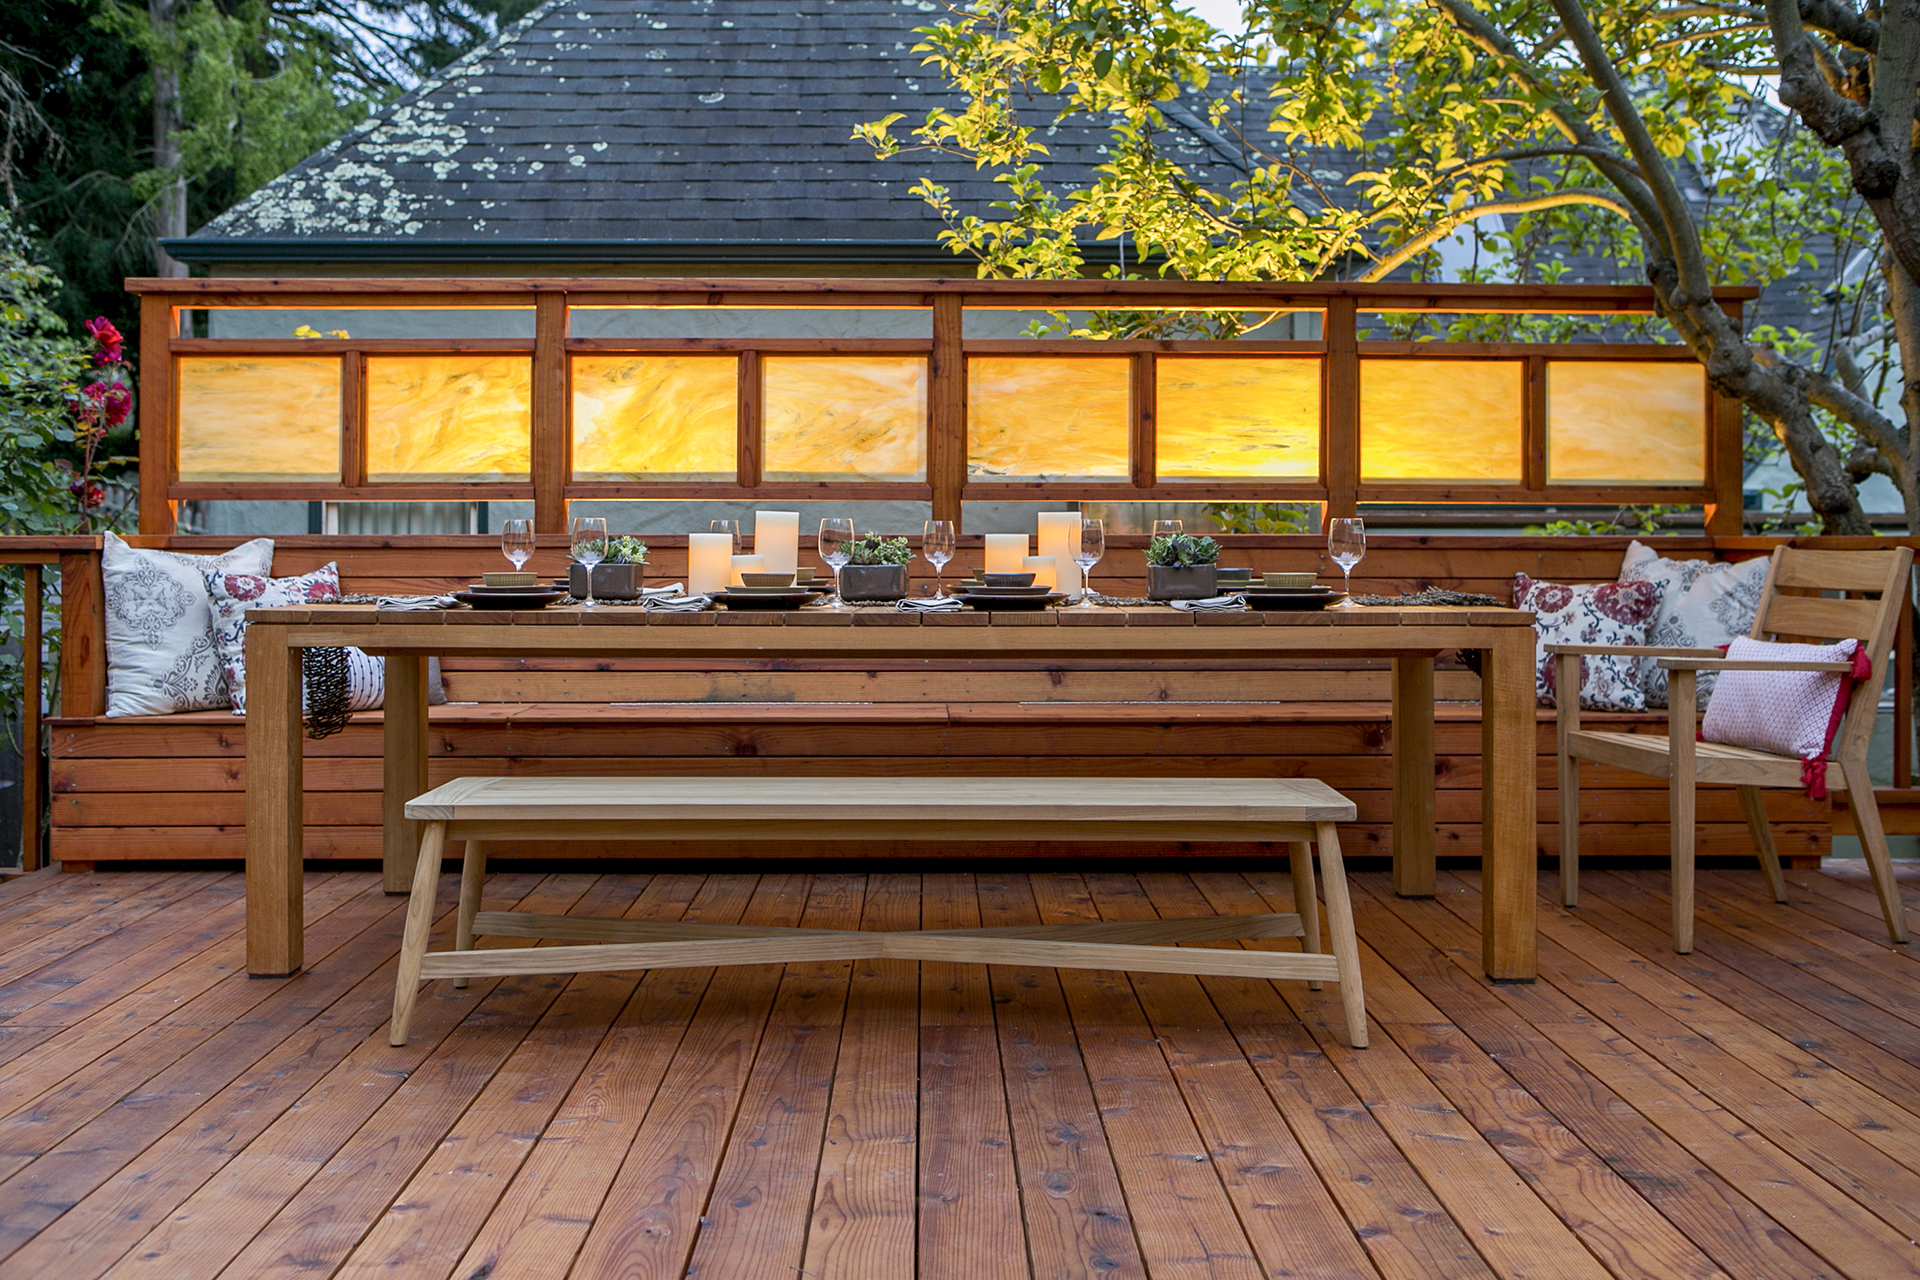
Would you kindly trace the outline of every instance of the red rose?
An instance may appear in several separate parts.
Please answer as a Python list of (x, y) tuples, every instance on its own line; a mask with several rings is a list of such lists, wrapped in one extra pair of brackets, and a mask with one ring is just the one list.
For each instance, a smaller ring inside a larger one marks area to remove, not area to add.
[(132, 405), (131, 395), (127, 388), (116, 384), (106, 392), (103, 403), (104, 420), (108, 427), (120, 426), (129, 416)]
[(96, 345), (95, 364), (100, 365), (122, 362), (124, 337), (106, 317), (100, 316), (86, 322), (85, 329)]

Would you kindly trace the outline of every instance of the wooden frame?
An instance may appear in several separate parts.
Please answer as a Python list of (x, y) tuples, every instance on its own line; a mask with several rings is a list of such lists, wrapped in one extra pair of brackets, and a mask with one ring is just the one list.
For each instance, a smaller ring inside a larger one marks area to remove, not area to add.
[[(1478, 344), (1357, 341), (1360, 312), (1634, 314), (1652, 310), (1651, 290), (1625, 286), (1260, 284), (1153, 281), (551, 279), (130, 280), (127, 287), (141, 297), (143, 351), (184, 354), (339, 354), (343, 364), (342, 468), (339, 484), (181, 483), (178, 474), (178, 391), (175, 377), (143, 379), (141, 402), (142, 533), (171, 533), (180, 499), (456, 500), (533, 498), (538, 530), (564, 531), (568, 501), (587, 498), (846, 499), (876, 497), (926, 500), (934, 517), (960, 523), (965, 500), (1321, 501), (1328, 517), (1352, 513), (1360, 502), (1612, 503), (1661, 501), (1705, 504), (1719, 533), (1738, 532), (1740, 407), (1708, 391), (1705, 484), (1639, 486), (1546, 484), (1544, 391), (1535, 386), (1549, 360), (1693, 360), (1685, 348), (1627, 344)], [(576, 481), (570, 467), (569, 357), (577, 352), (733, 352), (739, 360), (737, 475), (732, 483)], [(363, 361), (371, 353), (527, 353), (532, 359), (531, 482), (366, 483)], [(926, 481), (764, 483), (758, 364), (763, 353), (924, 353), (929, 360)], [(1317, 356), (1323, 368), (1321, 474), (1315, 482), (1243, 480), (1161, 482), (1156, 474), (1154, 359), (1161, 354)], [(1400, 356), (1442, 359), (1518, 358), (1527, 362), (1525, 473), (1518, 484), (1363, 483), (1359, 470), (1359, 361)], [(1132, 356), (1128, 476), (1114, 481), (969, 482), (966, 471), (966, 358), (994, 354)], [(1324, 322), (1320, 341), (1186, 341), (968, 340), (963, 336), (966, 309), (1085, 309), (1112, 307), (1318, 310)], [(933, 337), (895, 339), (573, 338), (567, 333), (572, 308), (578, 307), (925, 308)], [(211, 339), (181, 335), (179, 313), (194, 308), (515, 308), (534, 311), (534, 338), (398, 339)], [(1729, 289), (1716, 296), (1735, 316), (1752, 289)]]

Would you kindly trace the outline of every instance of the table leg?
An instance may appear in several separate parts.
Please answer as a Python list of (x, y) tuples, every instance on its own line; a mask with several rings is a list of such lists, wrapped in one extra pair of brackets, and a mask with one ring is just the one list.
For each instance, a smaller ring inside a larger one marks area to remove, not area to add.
[(1403, 655), (1393, 658), (1393, 880), (1395, 892), (1404, 897), (1433, 897), (1436, 891), (1436, 802), (1435, 791), (1434, 658), (1429, 655)]
[(247, 972), (253, 976), (285, 976), (297, 973), (303, 964), (302, 837), (303, 782), (300, 648), (287, 644), (288, 629), (281, 626), (261, 624), (248, 628), (246, 639), (247, 686), (246, 743), (246, 900)]
[(1532, 627), (1500, 628), (1484, 652), (1482, 680), (1482, 826), (1483, 968), (1493, 980), (1532, 981), (1536, 975), (1536, 814), (1535, 639)]
[(426, 733), (427, 719), (427, 661), (424, 655), (404, 654), (386, 657), (383, 747), (383, 881), (387, 894), (408, 893), (420, 847), (420, 824), (404, 818), (404, 805), (428, 790)]

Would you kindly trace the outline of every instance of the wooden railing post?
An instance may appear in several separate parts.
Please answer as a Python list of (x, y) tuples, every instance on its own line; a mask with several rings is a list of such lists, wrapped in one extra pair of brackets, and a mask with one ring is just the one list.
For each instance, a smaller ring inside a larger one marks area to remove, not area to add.
[(41, 663), (43, 586), (41, 564), (23, 564), (23, 616), (22, 657), (24, 684), (21, 723), (22, 772), (21, 777), (21, 868), (26, 871), (37, 870), (41, 864), (42, 795), (43, 791), (41, 733), (42, 668)]
[[(1707, 455), (1708, 478), (1716, 499), (1705, 505), (1703, 512), (1707, 533), (1717, 537), (1739, 537), (1744, 531), (1744, 476), (1743, 403), (1736, 399), (1722, 395), (1709, 386), (1707, 390), (1710, 434)], [(1723, 300), (1721, 306), (1737, 326), (1741, 323), (1743, 304), (1736, 300)]]
[(561, 291), (542, 291), (536, 294), (530, 465), (534, 492), (534, 516), (536, 533), (565, 533), (568, 529), (567, 484), (570, 478), (570, 454), (567, 357), (565, 347), (567, 324), (567, 295)]
[(169, 346), (175, 331), (175, 313), (170, 297), (148, 293), (140, 298), (138, 383), (139, 527), (142, 534), (170, 534), (175, 531), (177, 511), (169, 493), (175, 467), (175, 451), (173, 438), (174, 362)]
[(1359, 366), (1356, 301), (1353, 297), (1337, 297), (1327, 300), (1323, 329), (1326, 345), (1323, 462), (1328, 499), (1323, 510), (1323, 521), (1356, 515), (1360, 445), (1359, 396)]
[(932, 298), (932, 326), (933, 348), (929, 363), (929, 411), (927, 461), (932, 519), (951, 521), (957, 531), (961, 528), (962, 496), (966, 475), (965, 405), (966, 373), (962, 343), (964, 319), (963, 299), (960, 295), (941, 293)]
[(61, 671), (62, 715), (74, 717), (93, 717), (105, 714), (106, 668), (106, 646), (103, 585), (99, 550), (84, 552), (62, 552), (59, 557), (61, 589)]

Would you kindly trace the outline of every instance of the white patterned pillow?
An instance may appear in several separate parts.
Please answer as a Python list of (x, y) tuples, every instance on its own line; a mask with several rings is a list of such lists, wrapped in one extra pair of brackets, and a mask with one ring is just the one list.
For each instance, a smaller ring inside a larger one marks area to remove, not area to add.
[[(1663, 589), (1659, 610), (1649, 630), (1647, 643), (1654, 646), (1720, 648), (1750, 633), (1764, 587), (1770, 561), (1764, 557), (1738, 563), (1671, 559), (1659, 556), (1655, 550), (1635, 540), (1626, 552), (1619, 580), (1659, 583)], [(1642, 664), (1640, 683), (1649, 707), (1667, 706), (1668, 673), (1652, 661)], [(1696, 692), (1702, 708), (1709, 704), (1718, 673), (1700, 673)]]
[[(1720, 673), (1719, 693), (1707, 711), (1701, 729), (1702, 740), (1795, 757), (1807, 762), (1824, 761), (1847, 708), (1856, 682), (1871, 676), (1871, 665), (1860, 641), (1848, 638), (1831, 645), (1768, 642), (1741, 637), (1729, 644), (1727, 659), (1810, 662), (1853, 662), (1852, 673), (1729, 671)], [(1811, 799), (1825, 798), (1824, 768), (1809, 766), (1802, 775)]]
[(134, 548), (109, 531), (105, 534), (102, 562), (106, 629), (107, 717), (154, 715), (228, 707), (227, 681), (213, 644), (213, 616), (203, 573), (207, 571), (266, 574), (270, 569), (274, 542), (264, 538), (252, 540), (216, 557)]
[[(1523, 573), (1515, 576), (1513, 606), (1535, 612), (1536, 650), (1536, 694), (1539, 705), (1556, 706), (1557, 659), (1545, 652), (1545, 645), (1642, 645), (1659, 603), (1661, 588), (1653, 583), (1614, 583), (1573, 585), (1538, 582)], [(1589, 710), (1639, 712), (1647, 708), (1637, 672), (1644, 659), (1612, 656), (1583, 656), (1580, 660), (1579, 706)]]
[[(215, 619), (215, 641), (231, 692), (234, 714), (246, 713), (245, 637), (247, 612), (253, 608), (281, 607), (339, 599), (337, 566), (331, 562), (308, 574), (276, 579), (251, 574), (209, 573), (204, 576)], [(383, 705), (384, 667), (381, 660), (349, 646), (346, 653), (350, 711), (372, 710)]]

